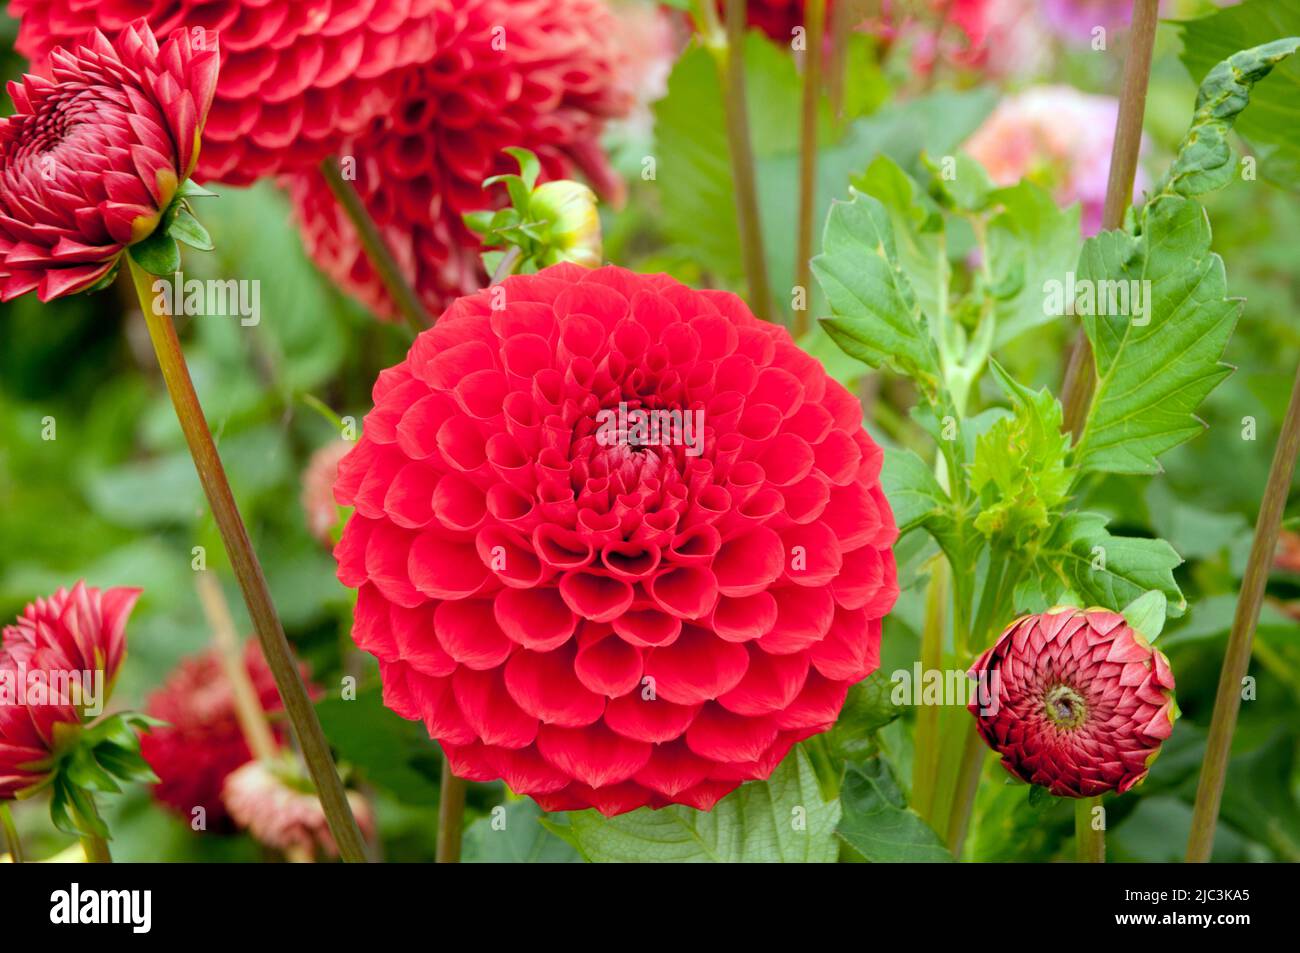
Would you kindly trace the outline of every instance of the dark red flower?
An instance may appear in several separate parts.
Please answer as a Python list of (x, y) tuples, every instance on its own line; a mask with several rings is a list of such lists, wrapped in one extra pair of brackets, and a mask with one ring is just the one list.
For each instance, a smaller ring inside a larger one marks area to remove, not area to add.
[(449, 0), (10, 0), (10, 13), (21, 18), (18, 50), (41, 65), (54, 47), (82, 40), (94, 28), (113, 34), (140, 16), (146, 19), (160, 39), (202, 28), (220, 32), (222, 51), (221, 76), (196, 177), (241, 185), (289, 169), (313, 165), (336, 150), (342, 138), (356, 132), (392, 106), (395, 71), (433, 58), (433, 10), (450, 6)]
[[(226, 776), (252, 758), (237, 717), (233, 693), (216, 650), (210, 650), (182, 661), (148, 700), (146, 713), (168, 724), (154, 728), (142, 737), (141, 753), (160, 780), (153, 790), (154, 797), (190, 822), (193, 809), (200, 806), (205, 810), (209, 829), (221, 829), (228, 816), (221, 795)], [(265, 712), (274, 712), (283, 708), (272, 674), (256, 641), (249, 641), (245, 650), (245, 666)], [(276, 729), (281, 742), (286, 738), (283, 727)]]
[(987, 696), (969, 705), (983, 739), (999, 754), (1006, 769), (1024, 781), (1045, 787), (1059, 797), (1091, 797), (1110, 791), (1124, 792), (1144, 779), (1164, 740), (1169, 737), (1177, 711), (1173, 696), (1174, 680), (1164, 655), (1126, 623), (1122, 615), (1101, 609), (1078, 610), (1069, 607), (1024, 617), (1011, 624), (994, 645), (977, 660), (969, 673), (986, 685)]
[[(481, 184), (488, 176), (513, 172), (517, 165), (501, 150), (514, 145), (537, 153), (546, 178), (565, 178), (579, 168), (603, 192), (617, 196), (622, 186), (606, 161), (598, 140), (606, 118), (625, 112), (631, 102), (618, 81), (617, 24), (602, 0), (466, 0), (440, 9), (434, 17), (437, 53), (426, 64), (403, 75), (399, 99), (388, 113), (341, 147), (341, 153), (356, 159), (356, 185), (404, 272), (432, 313), (484, 283), (478, 238), (461, 221), (464, 213), (501, 205), (501, 189), (485, 193)], [(296, 206), (305, 242), (317, 264), (334, 280), (383, 318), (397, 314), (348, 221), (318, 171), (293, 176), (287, 183)]]
[(46, 781), (55, 765), (62, 732), (66, 726), (77, 726), (101, 714), (126, 651), (125, 626), (141, 590), (127, 588), (95, 589), (78, 582), (70, 592), (63, 589), (29, 604), (13, 624), (5, 627), (0, 635), (0, 799), (9, 799)]
[(137, 21), (122, 32), (114, 44), (97, 32), (85, 47), (52, 52), (48, 79), (30, 75), (8, 86), (16, 111), (0, 124), (0, 302), (35, 290), (42, 301), (89, 289), (114, 271), (125, 248), (152, 235), (182, 182), (193, 173), (217, 78), (216, 37), (210, 33), (180, 33), (160, 48), (144, 21)]
[(355, 509), (335, 550), (342, 582), (359, 590), (352, 638), (379, 659), (386, 704), (403, 717), (423, 720), (462, 778), (503, 780), (550, 811), (594, 807), (607, 814), (677, 802), (707, 809), (744, 780), (767, 777), (795, 743), (833, 724), (852, 685), (877, 667), (881, 621), (898, 594), (891, 546), (898, 532), (878, 481), (883, 453), (862, 428), (861, 404), (778, 326), (757, 320), (732, 293), (692, 290), (665, 276), (562, 264), (459, 300), (412, 347), (405, 361), (379, 375), (362, 439), (340, 465), (335, 499)]
[[(749, 25), (758, 28), (778, 43), (791, 44), (796, 27), (806, 27), (806, 0), (749, 0), (747, 7), (747, 17)], [(719, 0), (720, 15), (725, 16), (725, 0)], [(826, 16), (829, 18), (833, 0), (828, 0)]]

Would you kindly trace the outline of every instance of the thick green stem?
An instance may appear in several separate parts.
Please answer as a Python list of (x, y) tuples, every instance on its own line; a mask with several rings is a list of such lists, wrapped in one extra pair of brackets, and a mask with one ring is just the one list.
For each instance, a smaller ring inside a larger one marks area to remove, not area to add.
[(333, 836), (345, 861), (365, 862), (362, 839), (318, 719), (272, 601), (262, 568), (254, 551), (194, 388), (171, 316), (154, 310), (153, 278), (128, 257), (130, 270), (161, 372), (243, 596), (247, 610), (320, 798)]
[[(940, 745), (939, 725), (941, 710), (940, 706), (917, 703), (917, 716), (912, 791), (913, 806), (922, 817), (930, 818), (933, 808), (936, 783), (939, 771)], [(931, 573), (926, 592), (925, 615), (922, 629), (920, 659), (923, 681), (927, 672), (940, 670), (941, 666), (951, 570), (945, 557), (941, 554), (932, 561)], [(921, 697), (922, 683), (913, 686), (915, 704)]]
[(0, 801), (0, 827), (3, 831), (9, 854), (13, 863), (24, 863), (24, 857), (20, 838), (17, 831), (8, 802)]
[(417, 294), (402, 272), (390, 248), (380, 232), (353, 183), (343, 177), (336, 158), (330, 157), (321, 162), (320, 171), (333, 194), (353, 225), (370, 262), (399, 312), (415, 333), (419, 333), (432, 325), (434, 320), (425, 309)]
[(462, 832), (467, 786), (465, 781), (455, 776), (451, 771), (449, 761), (444, 757), (441, 775), (439, 810), (439, 823), (436, 850), (436, 863), (459, 863), (461, 855)]
[(812, 278), (811, 267), (816, 195), (818, 109), (821, 98), (822, 63), (825, 26), (826, 0), (808, 0), (805, 9), (806, 42), (802, 112), (799, 190), (799, 215), (796, 257), (796, 287), (803, 289), (804, 307), (794, 312), (794, 338), (798, 339), (809, 330), (809, 314)]
[(1105, 834), (1104, 827), (1096, 827), (1094, 819), (1094, 809), (1101, 807), (1102, 799), (1098, 797), (1080, 798), (1075, 801), (1075, 834), (1078, 863), (1105, 863)]
[(733, 175), (740, 243), (748, 285), (749, 304), (755, 315), (766, 320), (772, 316), (771, 300), (757, 194), (757, 180), (749, 126), (744, 53), (746, 21), (746, 0), (726, 0), (725, 46), (710, 45), (718, 62), (724, 98), (725, 117)]
[[(1129, 50), (1125, 60), (1119, 106), (1103, 215), (1103, 230), (1113, 230), (1122, 227), (1126, 210), (1131, 203), (1141, 144), (1142, 131), (1158, 15), (1159, 0), (1134, 0)], [(1095, 384), (1091, 347), (1085, 333), (1080, 329), (1075, 338), (1066, 371), (1062, 391), (1064, 426), (1077, 441), (1084, 427)]]
[(1241, 704), (1242, 683), (1250, 664), (1254, 631), (1258, 620), (1300, 448), (1300, 370), (1299, 366), (1271, 466), (1221, 671), (1201, 775), (1199, 779), (1187, 852), (1187, 862), (1207, 862), (1210, 858), (1234, 732)]

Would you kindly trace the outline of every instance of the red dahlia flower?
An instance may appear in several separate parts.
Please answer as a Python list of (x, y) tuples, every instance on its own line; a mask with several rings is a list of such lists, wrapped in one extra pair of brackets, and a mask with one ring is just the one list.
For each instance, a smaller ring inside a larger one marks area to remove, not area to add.
[(289, 169), (313, 165), (334, 152), (343, 137), (362, 129), (369, 120), (392, 107), (395, 71), (433, 58), (432, 13), (436, 7), (449, 5), (450, 0), (11, 0), (10, 13), (21, 18), (17, 49), (36, 63), (42, 63), (54, 47), (82, 40), (93, 28), (113, 33), (139, 17), (145, 17), (159, 37), (177, 36), (201, 28), (220, 32), (222, 44), (221, 74), (197, 178), (241, 185)]
[[(515, 171), (515, 162), (501, 150), (514, 145), (536, 152), (547, 178), (567, 178), (580, 168), (601, 191), (617, 196), (622, 188), (598, 144), (605, 119), (623, 113), (631, 103), (618, 82), (617, 24), (602, 0), (464, 0), (440, 7), (434, 17), (438, 51), (425, 65), (404, 74), (397, 105), (339, 150), (356, 159), (356, 185), (404, 272), (432, 313), (440, 312), (453, 298), (481, 287), (486, 276), (479, 261), (480, 241), (462, 222), (463, 213), (499, 206), (503, 196), (482, 190), (483, 179)], [(296, 206), (306, 244), (318, 266), (379, 316), (393, 318), (397, 313), (348, 220), (318, 171), (292, 177), (287, 183)]]
[[(148, 700), (146, 714), (165, 722), (142, 737), (141, 753), (160, 781), (153, 789), (154, 797), (189, 821), (196, 806), (204, 808), (210, 829), (222, 826), (228, 816), (220, 793), (227, 776), (236, 768), (253, 759), (238, 721), (233, 692), (216, 650), (210, 650), (182, 661)], [(246, 646), (244, 664), (264, 711), (278, 711), (283, 707), (271, 672), (256, 641), (250, 641)], [(277, 728), (279, 741), (285, 741), (284, 728)]]
[(15, 622), (0, 633), (0, 799), (7, 799), (44, 782), (53, 768), (66, 730), (101, 714), (125, 654), (125, 625), (141, 590), (115, 587), (102, 592), (78, 582), (70, 592), (63, 589), (29, 604)]
[[(761, 30), (776, 42), (787, 44), (791, 43), (796, 27), (806, 27), (806, 0), (751, 0), (747, 5), (747, 17), (749, 25)], [(718, 0), (720, 15), (725, 16), (725, 0)], [(826, 5), (828, 19), (834, 0), (828, 0)]]
[(126, 248), (152, 235), (182, 182), (193, 172), (216, 81), (217, 58), (215, 34), (180, 32), (161, 49), (144, 21), (136, 21), (113, 44), (97, 32), (86, 47), (52, 52), (49, 79), (30, 75), (8, 86), (17, 111), (0, 124), (0, 302), (35, 290), (42, 301), (83, 291), (111, 276)]
[(1022, 780), (1048, 788), (1057, 797), (1090, 797), (1114, 790), (1122, 793), (1143, 780), (1163, 741), (1169, 737), (1177, 713), (1173, 694), (1174, 680), (1165, 657), (1116, 613), (1100, 609), (1080, 610), (1066, 607), (1016, 620), (971, 668), (971, 676), (982, 680), (989, 693), (969, 706), (984, 740), (1002, 756), (1003, 766)]
[(561, 264), (459, 300), (412, 347), (405, 361), (380, 375), (362, 438), (340, 466), (336, 499), (356, 508), (335, 551), (341, 581), (359, 591), (352, 637), (380, 660), (386, 704), (403, 717), (423, 720), (459, 775), (474, 780), (502, 779), (549, 810), (596, 808), (607, 814), (676, 802), (706, 809), (744, 780), (766, 778), (796, 742), (832, 725), (851, 685), (877, 668), (882, 618), (896, 599), (893, 516), (878, 482), (883, 453), (862, 428), (861, 404), (778, 326), (758, 321), (732, 293), (690, 290), (666, 276)]

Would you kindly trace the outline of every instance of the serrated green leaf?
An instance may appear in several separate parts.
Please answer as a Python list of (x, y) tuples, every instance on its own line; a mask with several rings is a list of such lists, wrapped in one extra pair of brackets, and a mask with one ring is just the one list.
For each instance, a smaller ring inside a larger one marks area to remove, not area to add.
[(915, 811), (908, 807), (901, 789), (884, 759), (876, 758), (859, 765), (849, 764), (841, 790), (843, 813), (835, 833), (856, 853), (869, 862), (952, 862), (953, 858), (938, 836)]
[(148, 273), (157, 276), (170, 276), (181, 268), (181, 255), (178, 243), (162, 229), (158, 229), (146, 239), (131, 246), (128, 251), (134, 261)]
[(565, 834), (586, 858), (594, 862), (834, 862), (839, 852), (832, 832), (840, 815), (839, 801), (825, 801), (807, 755), (800, 746), (791, 753), (766, 782), (748, 782), (722, 800), (708, 813), (681, 806), (671, 806), (657, 811), (646, 808), (608, 819), (593, 811), (570, 813)]
[(1062, 432), (1062, 406), (1046, 388), (1036, 393), (1018, 384), (994, 360), (990, 365), (998, 381), (1015, 405), (1014, 416), (1001, 418), (976, 439), (970, 482), (971, 488), (981, 495), (982, 508), (975, 520), (975, 528), (989, 537), (1000, 537), (1015, 545), (1024, 544), (1033, 533), (1047, 528), (1050, 517), (1068, 497), (1073, 475), (1065, 463), (1070, 437)]
[(812, 267), (834, 316), (821, 322), (830, 337), (849, 355), (874, 367), (888, 367), (911, 378), (933, 403), (938, 400), (941, 373), (937, 348), (908, 278), (899, 264), (892, 225), (881, 201), (852, 189), (850, 201), (834, 203), (823, 234), (822, 253), (813, 259)]
[[(1223, 260), (1210, 251), (1211, 231), (1204, 209), (1192, 200), (1166, 195), (1144, 208), (1140, 238), (1118, 231), (1102, 233), (1086, 242), (1080, 264), (1080, 288), (1093, 290), (1092, 307), (1084, 299), (1080, 310), (1109, 314), (1084, 314), (1083, 321), (1094, 351), (1098, 384), (1074, 458), (1080, 469), (1124, 473), (1156, 473), (1162, 470), (1156, 457), (1201, 433), (1205, 425), (1194, 413), (1206, 396), (1232, 372), (1220, 360), (1242, 307), (1239, 301), (1227, 300)], [(1145, 309), (1136, 308), (1135, 300), (1145, 300)]]
[[(1262, 46), (1293, 41), (1300, 33), (1300, 0), (1249, 0), (1205, 17), (1178, 23), (1183, 46), (1181, 57), (1194, 81), (1206, 88), (1210, 97), (1228, 94), (1221, 107), (1228, 122), (1235, 120), (1236, 129), (1259, 154), (1260, 172), (1267, 179), (1294, 190), (1300, 188), (1300, 141), (1294, 132), (1300, 124), (1300, 62), (1289, 60), (1278, 63), (1270, 80), (1251, 91), (1248, 84), (1259, 80), (1248, 75), (1255, 68), (1249, 61), (1215, 75), (1225, 61), (1245, 53), (1256, 53)], [(1223, 143), (1222, 130), (1209, 129), (1209, 148), (1204, 157), (1212, 162), (1231, 157), (1214, 143)], [(1223, 171), (1231, 175), (1232, 165), (1221, 167)], [(1238, 116), (1248, 100), (1251, 108)], [(1232, 91), (1244, 80), (1245, 88)]]
[(1164, 540), (1113, 536), (1107, 530), (1105, 517), (1096, 513), (1077, 512), (1067, 514), (1058, 521), (1047, 540), (1032, 551), (1029, 575), (1016, 589), (1016, 611), (1040, 612), (1059, 604), (1097, 605), (1117, 612), (1150, 589), (1160, 591), (1168, 598), (1170, 615), (1180, 615), (1187, 605), (1173, 577), (1173, 570), (1183, 561)]

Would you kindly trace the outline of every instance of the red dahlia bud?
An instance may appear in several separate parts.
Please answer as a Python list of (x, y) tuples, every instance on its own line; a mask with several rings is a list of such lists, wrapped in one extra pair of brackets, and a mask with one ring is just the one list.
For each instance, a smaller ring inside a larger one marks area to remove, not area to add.
[(77, 726), (102, 714), (125, 653), (125, 624), (141, 592), (137, 589), (115, 588), (101, 591), (78, 582), (70, 592), (61, 589), (28, 605), (20, 617), (0, 633), (0, 799), (10, 798), (43, 782), (53, 770), (64, 726)]
[(342, 138), (363, 129), (374, 117), (388, 113), (398, 92), (397, 72), (414, 64), (430, 62), (434, 55), (433, 10), (458, 5), (442, 0), (108, 0), (10, 0), (10, 13), (21, 18), (17, 49), (41, 66), (54, 47), (77, 42), (96, 28), (114, 34), (137, 16), (145, 15), (160, 38), (178, 36), (202, 27), (221, 32), (223, 68), (197, 174), (200, 179), (242, 184), (291, 169), (309, 167), (335, 152)]
[(215, 34), (179, 32), (160, 49), (147, 24), (140, 19), (123, 31), (114, 44), (96, 32), (86, 47), (52, 52), (49, 79), (30, 75), (8, 86), (16, 111), (0, 123), (0, 302), (35, 290), (42, 301), (86, 290), (111, 276), (126, 248), (152, 235), (183, 181), (193, 172), (217, 77), (218, 57)]
[(796, 742), (832, 725), (851, 685), (877, 668), (882, 618), (896, 600), (895, 523), (879, 483), (882, 452), (863, 429), (860, 403), (777, 325), (757, 320), (738, 296), (690, 289), (665, 276), (560, 264), (459, 300), (412, 347), (405, 361), (379, 375), (362, 439), (340, 465), (335, 499), (355, 510), (335, 551), (343, 584), (359, 589), (352, 638), (379, 659), (386, 704), (403, 717), (423, 720), (460, 777), (503, 780), (550, 811), (595, 807), (608, 814), (676, 802), (706, 809), (745, 780), (766, 778)]
[(1003, 766), (1022, 780), (1048, 788), (1057, 797), (1091, 797), (1110, 791), (1123, 792), (1143, 780), (1163, 741), (1170, 735), (1177, 712), (1173, 696), (1174, 680), (1165, 657), (1117, 613), (1099, 609), (1081, 610), (1067, 607), (1021, 618), (1008, 627), (996, 643), (977, 660), (969, 673), (981, 683), (980, 697), (969, 706), (984, 740), (1002, 756)]
[[(443, 310), (456, 296), (474, 291), (485, 283), (478, 237), (464, 224), (463, 215), (503, 203), (499, 190), (485, 192), (481, 183), (490, 176), (515, 172), (515, 161), (501, 151), (509, 146), (527, 148), (538, 156), (546, 179), (573, 178), (579, 169), (605, 195), (617, 198), (622, 187), (599, 145), (605, 119), (624, 113), (631, 104), (617, 77), (622, 58), (617, 23), (602, 0), (463, 0), (440, 6), (431, 19), (437, 34), (437, 54), (402, 76), (401, 97), (386, 115), (340, 147), (339, 153), (355, 159), (356, 186), (404, 272), (432, 314)], [(309, 172), (287, 180), (309, 252), (327, 274), (381, 317), (394, 318), (397, 313), (350, 223), (320, 173)]]
[[(146, 713), (163, 722), (141, 738), (141, 753), (159, 779), (152, 792), (156, 799), (192, 823), (196, 806), (204, 809), (209, 830), (226, 826), (227, 813), (220, 794), (227, 775), (253, 758), (240, 726), (233, 692), (216, 649), (183, 660), (148, 700)], [(245, 645), (244, 664), (264, 712), (277, 712), (283, 707), (271, 671), (256, 640)], [(282, 743), (286, 738), (283, 725), (273, 729)]]
[[(312, 789), (310, 781), (295, 763), (287, 760), (274, 762), (250, 761), (234, 771), (226, 778), (223, 791), (224, 801), (231, 817), (239, 827), (245, 829), (259, 842), (282, 852), (295, 860), (311, 861), (320, 854), (336, 858), (339, 853), (319, 799)], [(356, 791), (348, 791), (347, 796), (353, 814), (364, 836), (372, 836), (374, 828), (373, 816), (368, 802)]]

